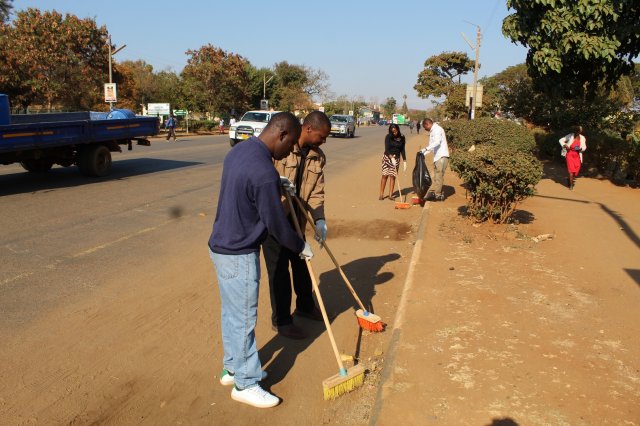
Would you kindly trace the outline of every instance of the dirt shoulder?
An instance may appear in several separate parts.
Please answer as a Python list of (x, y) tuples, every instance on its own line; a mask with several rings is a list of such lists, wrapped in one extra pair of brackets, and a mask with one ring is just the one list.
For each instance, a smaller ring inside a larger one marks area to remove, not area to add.
[[(401, 417), (409, 424), (615, 424), (640, 425), (640, 339), (640, 191), (598, 180), (581, 178), (572, 192), (562, 185), (563, 168), (547, 164), (545, 177), (538, 186), (538, 195), (519, 206), (520, 225), (475, 225), (460, 216), (460, 208), (464, 203), (464, 189), (450, 171), (445, 179), (454, 195), (430, 209), (424, 240), (424, 245), (408, 304), (395, 358), (382, 391), (372, 423), (386, 425)], [(543, 236), (538, 243), (532, 237)]]

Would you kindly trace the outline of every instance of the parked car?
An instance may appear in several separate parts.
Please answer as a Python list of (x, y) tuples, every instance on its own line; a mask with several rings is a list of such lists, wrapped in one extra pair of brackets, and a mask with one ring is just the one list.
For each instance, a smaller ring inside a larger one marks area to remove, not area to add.
[(266, 126), (273, 116), (274, 115), (281, 111), (265, 111), (257, 110), (255, 111), (249, 111), (244, 114), (239, 122), (237, 122), (229, 128), (230, 144), (232, 148), (236, 144), (253, 136), (258, 136)]
[(333, 115), (329, 118), (331, 123), (331, 129), (330, 133), (332, 136), (355, 137), (355, 132), (356, 122), (354, 117), (349, 115), (339, 115), (335, 114), (337, 115)]

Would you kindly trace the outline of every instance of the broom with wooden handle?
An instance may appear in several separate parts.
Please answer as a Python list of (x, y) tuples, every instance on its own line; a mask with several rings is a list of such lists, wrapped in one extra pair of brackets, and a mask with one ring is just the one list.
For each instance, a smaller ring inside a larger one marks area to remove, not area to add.
[(411, 204), (406, 202), (406, 195), (403, 200), (399, 179), (399, 170), (396, 177), (396, 181), (398, 185), (399, 197), (402, 201), (398, 202), (397, 200), (395, 203), (395, 209), (409, 209), (411, 206)]
[[(364, 377), (365, 369), (359, 364), (354, 366), (349, 369), (345, 368), (339, 353), (326, 311), (313, 270), (310, 259), (306, 258), (305, 260), (310, 276), (313, 288), (317, 298), (318, 302), (331, 344), (339, 369), (339, 373), (324, 380), (323, 387), (324, 399), (334, 399), (343, 394), (351, 391), (360, 386), (364, 383)], [(289, 204), (295, 228), (300, 238), (303, 238), (303, 234), (299, 224), (295, 210), (289, 192), (285, 190), (285, 195)]]
[[(357, 320), (360, 327), (366, 330), (376, 332), (384, 331), (386, 324), (382, 322), (380, 317), (368, 311), (358, 296), (349, 280), (329, 248), (325, 240), (322, 245), (338, 270), (347, 287), (360, 307), (360, 309), (356, 311)], [(298, 196), (293, 196), (294, 199), (301, 210), (305, 212), (308, 220), (313, 224), (313, 219), (309, 211), (308, 211)]]

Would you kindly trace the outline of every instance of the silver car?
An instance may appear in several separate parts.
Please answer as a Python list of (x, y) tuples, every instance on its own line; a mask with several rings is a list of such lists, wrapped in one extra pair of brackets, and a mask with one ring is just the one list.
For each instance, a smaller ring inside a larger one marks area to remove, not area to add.
[(355, 130), (356, 126), (355, 117), (348, 115), (336, 115), (338, 114), (330, 116), (331, 127), (330, 134), (333, 136), (342, 136), (346, 138), (355, 136)]

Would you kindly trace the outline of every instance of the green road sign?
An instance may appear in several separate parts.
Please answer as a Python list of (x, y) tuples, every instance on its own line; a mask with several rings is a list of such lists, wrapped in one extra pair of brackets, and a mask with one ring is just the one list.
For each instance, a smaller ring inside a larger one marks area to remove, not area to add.
[(177, 116), (185, 116), (187, 115), (187, 111), (185, 110), (174, 110), (174, 114)]

